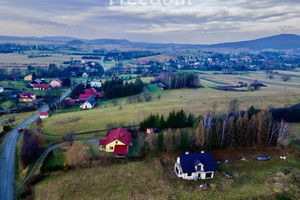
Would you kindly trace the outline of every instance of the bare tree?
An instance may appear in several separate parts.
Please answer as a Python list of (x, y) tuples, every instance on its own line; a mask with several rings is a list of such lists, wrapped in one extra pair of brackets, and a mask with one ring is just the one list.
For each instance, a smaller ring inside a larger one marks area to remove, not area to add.
[(229, 104), (229, 113), (236, 113), (238, 110), (239, 106), (239, 102), (237, 98), (235, 98), (231, 100)]
[(212, 110), (207, 110), (203, 113), (203, 117), (204, 125), (206, 124), (208, 125), (212, 123), (215, 115), (215, 112)]
[(166, 131), (164, 131), (163, 136), (163, 147), (166, 152), (170, 152), (172, 148), (172, 142), (171, 144), (172, 138), (172, 130), (170, 128)]
[(195, 132), (195, 144), (198, 148), (202, 148), (204, 144), (205, 140), (205, 137), (204, 124), (202, 119), (199, 123), (197, 128)]
[(69, 142), (71, 146), (72, 146), (75, 139), (75, 132), (76, 131), (72, 130), (62, 136), (62, 140), (66, 142)]
[(280, 123), (279, 122), (279, 127), (278, 134), (277, 143), (281, 141), (283, 139), (289, 134), (290, 128), (290, 124), (286, 122), (282, 119)]
[(151, 133), (147, 135), (146, 140), (147, 144), (148, 142), (149, 148), (151, 151), (155, 151), (158, 143), (158, 136), (159, 135), (155, 134), (152, 130)]

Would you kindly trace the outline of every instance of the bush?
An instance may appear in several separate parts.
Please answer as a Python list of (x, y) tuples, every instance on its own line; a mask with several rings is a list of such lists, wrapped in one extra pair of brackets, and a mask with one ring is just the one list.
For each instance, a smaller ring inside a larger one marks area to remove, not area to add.
[(11, 129), (12, 128), (8, 125), (5, 125), (3, 128), (4, 132), (9, 132)]

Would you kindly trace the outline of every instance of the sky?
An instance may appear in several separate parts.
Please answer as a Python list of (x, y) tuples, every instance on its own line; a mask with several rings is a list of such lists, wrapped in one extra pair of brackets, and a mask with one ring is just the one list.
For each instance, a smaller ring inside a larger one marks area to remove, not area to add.
[(103, 38), (120, 39), (126, 39), (139, 42), (172, 43), (211, 44), (254, 39), (283, 33), (296, 34), (300, 35), (300, 0), (0, 0), (0, 35), (15, 36), (68, 36), (86, 39), (99, 39)]

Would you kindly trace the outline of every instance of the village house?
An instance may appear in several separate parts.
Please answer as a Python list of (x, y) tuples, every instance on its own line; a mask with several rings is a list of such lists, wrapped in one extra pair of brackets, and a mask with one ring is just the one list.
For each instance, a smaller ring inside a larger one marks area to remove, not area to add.
[(0, 86), (0, 93), (3, 93), (4, 91), (4, 87), (2, 86)]
[(174, 171), (177, 176), (177, 177), (189, 180), (207, 179), (211, 179), (214, 177), (214, 173), (216, 169), (213, 158), (211, 154), (212, 153), (204, 153), (204, 151), (201, 152), (196, 154), (187, 152), (185, 153), (187, 154), (181, 155), (177, 158), (177, 161), (174, 166)]
[(40, 112), (40, 118), (42, 119), (50, 117), (48, 116), (50, 115), (46, 112)]
[(83, 78), (88, 78), (89, 76), (85, 71), (82, 75)]
[(75, 99), (71, 99), (69, 96), (69, 98), (62, 100), (62, 106), (66, 108), (69, 107), (74, 107), (76, 104), (76, 100)]
[(95, 87), (100, 88), (102, 85), (103, 84), (99, 81), (91, 81), (91, 87)]
[(167, 88), (163, 83), (159, 82), (157, 85), (157, 87), (161, 90), (167, 89)]
[(34, 90), (46, 90), (50, 89), (50, 84), (34, 84), (33, 87)]
[(57, 79), (55, 79), (50, 82), (51, 87), (54, 87), (52, 88), (57, 87), (61, 87), (61, 80)]
[(30, 92), (26, 93), (19, 93), (19, 102), (32, 102), (36, 100), (36, 94), (32, 93), (28, 93)]
[(85, 94), (92, 94), (94, 98), (98, 98), (96, 99), (101, 98), (101, 93), (99, 92), (94, 88), (89, 88), (91, 89), (87, 89), (85, 90)]
[(132, 134), (121, 127), (119, 127), (119, 128), (112, 131), (108, 134), (107, 139), (100, 139), (99, 143), (100, 149), (101, 151), (112, 152), (113, 152), (116, 157), (122, 156), (120, 157), (122, 157), (126, 155), (127, 154), (132, 141), (131, 135)]
[(93, 97), (89, 97), (84, 103), (80, 105), (80, 108), (83, 109), (92, 109), (94, 106), (96, 102), (94, 98)]
[(44, 82), (40, 79), (36, 79), (34, 80), (29, 84), (32, 86), (36, 84), (41, 84)]
[(25, 77), (24, 78), (25, 81), (32, 81), (32, 74), (30, 74)]

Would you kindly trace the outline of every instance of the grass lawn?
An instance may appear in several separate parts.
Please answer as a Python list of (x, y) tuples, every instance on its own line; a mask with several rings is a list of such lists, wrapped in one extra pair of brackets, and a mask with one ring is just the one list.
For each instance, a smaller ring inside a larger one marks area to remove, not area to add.
[(52, 153), (49, 153), (45, 159), (41, 167), (41, 169), (43, 172), (50, 171), (54, 170), (55, 168), (62, 167), (66, 161), (66, 160), (65, 156), (64, 151), (59, 148), (54, 150), (53, 149)]
[(154, 86), (150, 84), (150, 88), (154, 94), (163, 93), (160, 99), (154, 97), (152, 101), (126, 104), (126, 98), (118, 99), (119, 106), (115, 106), (107, 102), (101, 102), (101, 106), (91, 110), (66, 113), (56, 114), (49, 118), (43, 120), (43, 129), (44, 133), (54, 135), (62, 135), (70, 130), (74, 130), (78, 133), (106, 129), (107, 125), (112, 123), (117, 125), (121, 123), (125, 125), (132, 125), (137, 124), (143, 119), (151, 113), (157, 113), (167, 115), (170, 111), (183, 109), (188, 113), (192, 113), (199, 116), (204, 111), (208, 109), (212, 109), (213, 104), (217, 103), (217, 112), (220, 113), (227, 112), (229, 101), (234, 98), (239, 98), (240, 109), (247, 109), (252, 106), (259, 108), (267, 108), (271, 106), (276, 107), (282, 107), (299, 103), (300, 95), (299, 89), (291, 87), (284, 88), (278, 87), (270, 87), (264, 88), (258, 91), (250, 92), (234, 92), (215, 90), (210, 88), (188, 89), (182, 89), (167, 91), (160, 91)]
[[(217, 167), (218, 169), (213, 180), (191, 181), (187, 181), (176, 177), (173, 171), (173, 161), (171, 161), (163, 168), (158, 158), (148, 158), (147, 160), (103, 167), (79, 170), (74, 170), (67, 173), (61, 173), (47, 178), (41, 182), (34, 186), (34, 195), (37, 200), (41, 199), (45, 200), (50, 199), (145, 199), (273, 199), (279, 193), (286, 191), (295, 191), (293, 194), (295, 198), (299, 197), (299, 190), (292, 174), (285, 176), (278, 171), (283, 167), (287, 167), (296, 170), (300, 169), (300, 161), (291, 159), (289, 163), (285, 160), (281, 160), (276, 158), (266, 162), (259, 162), (254, 160), (242, 161), (221, 164)], [(232, 180), (224, 180), (222, 174), (225, 170), (233, 174), (235, 178)], [(203, 182), (208, 183), (209, 187), (206, 191), (201, 191), (196, 187)]]

